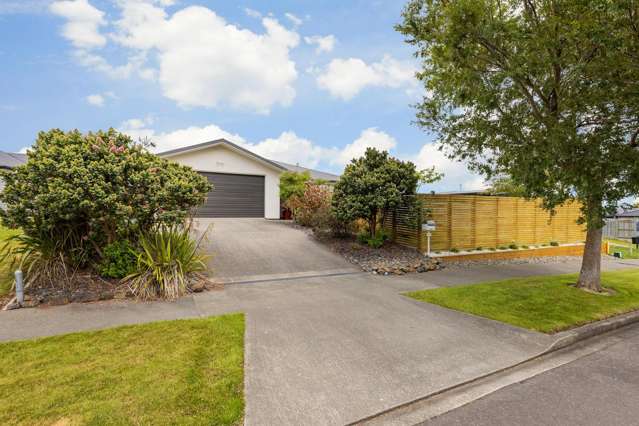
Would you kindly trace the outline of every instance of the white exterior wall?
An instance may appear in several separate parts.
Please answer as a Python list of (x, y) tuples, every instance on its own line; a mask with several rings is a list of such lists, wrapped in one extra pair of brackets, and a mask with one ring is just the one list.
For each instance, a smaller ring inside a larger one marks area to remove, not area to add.
[(262, 162), (248, 157), (233, 150), (223, 145), (219, 145), (195, 151), (180, 153), (165, 158), (191, 167), (197, 171), (206, 172), (264, 176), (265, 178), (265, 217), (269, 219), (279, 219), (280, 213), (279, 183), (281, 171)]

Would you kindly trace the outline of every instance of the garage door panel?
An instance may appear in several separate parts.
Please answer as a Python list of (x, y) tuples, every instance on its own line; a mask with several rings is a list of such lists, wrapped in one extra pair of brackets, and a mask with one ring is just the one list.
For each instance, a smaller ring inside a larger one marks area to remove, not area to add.
[(196, 216), (201, 217), (264, 217), (264, 201), (265, 193), (264, 176), (240, 175), (213, 173), (202, 173), (214, 186), (214, 190), (209, 193), (205, 204), (196, 211)]

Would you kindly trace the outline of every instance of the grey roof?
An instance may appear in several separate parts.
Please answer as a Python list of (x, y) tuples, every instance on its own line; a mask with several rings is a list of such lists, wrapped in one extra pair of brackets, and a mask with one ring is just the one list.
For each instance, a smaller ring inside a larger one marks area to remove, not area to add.
[(210, 141), (180, 148), (159, 153), (158, 155), (162, 157), (175, 155), (180, 153), (198, 150), (219, 145), (227, 145), (233, 148), (251, 156), (260, 161), (262, 161), (278, 169), (284, 169), (284, 167), (273, 161), (258, 155), (244, 148), (225, 139), (219, 139)]
[(639, 209), (631, 209), (629, 210), (619, 212), (619, 210), (615, 216), (616, 217), (639, 217)]
[(22, 164), (26, 162), (26, 154), (15, 153), (11, 153), (0, 151), (0, 168), (9, 169)]
[(257, 159), (270, 164), (279, 169), (298, 172), (303, 172), (308, 171), (313, 179), (322, 179), (333, 183), (339, 179), (339, 175), (324, 172), (278, 161), (271, 160), (254, 153), (244, 148), (225, 139), (218, 139), (212, 141), (201, 143), (159, 153), (160, 156), (170, 156), (185, 152), (202, 149), (222, 144), (225, 144), (243, 152)]
[(320, 171), (286, 163), (278, 161), (274, 161), (289, 171), (298, 172), (304, 172), (308, 171), (312, 179), (318, 179), (325, 180), (331, 182), (336, 182), (341, 176), (337, 175)]

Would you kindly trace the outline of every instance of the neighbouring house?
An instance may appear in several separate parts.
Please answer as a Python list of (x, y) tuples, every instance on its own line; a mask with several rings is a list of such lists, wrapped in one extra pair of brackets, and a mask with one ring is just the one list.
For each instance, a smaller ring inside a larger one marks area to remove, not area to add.
[[(281, 214), (279, 191), (279, 181), (281, 173), (288, 171), (302, 172), (308, 171), (313, 179), (320, 179), (333, 183), (339, 179), (338, 175), (323, 172), (265, 158), (225, 139), (219, 139), (159, 153), (160, 157), (189, 166), (203, 175), (214, 185), (214, 190), (208, 195), (206, 203), (195, 212), (196, 217), (214, 218), (227, 217), (251, 217), (273, 219), (279, 219)], [(26, 161), (26, 155), (0, 152), (0, 168), (11, 168)]]
[(609, 238), (630, 239), (639, 235), (639, 209), (619, 209), (615, 214), (605, 219), (605, 225), (603, 229), (603, 234), (605, 238)]

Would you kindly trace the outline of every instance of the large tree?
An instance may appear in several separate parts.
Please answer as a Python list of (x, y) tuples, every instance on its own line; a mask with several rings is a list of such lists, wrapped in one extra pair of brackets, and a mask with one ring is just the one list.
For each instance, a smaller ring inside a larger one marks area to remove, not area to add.
[(583, 205), (582, 218), (587, 228), (586, 244), (578, 286), (592, 290), (601, 291), (600, 277), (602, 226), (605, 213), (622, 199), (639, 191), (639, 5), (635, 0), (411, 0), (403, 11), (403, 21), (397, 28), (415, 48), (423, 66), (417, 77), (423, 82), (427, 94), (418, 106), (417, 121), (421, 126), (437, 132), (441, 143), (450, 156), (468, 161), (471, 168), (484, 173), (489, 178), (502, 174), (512, 177), (513, 183), (523, 186), (526, 197), (540, 198), (549, 210), (569, 200), (578, 200)]

